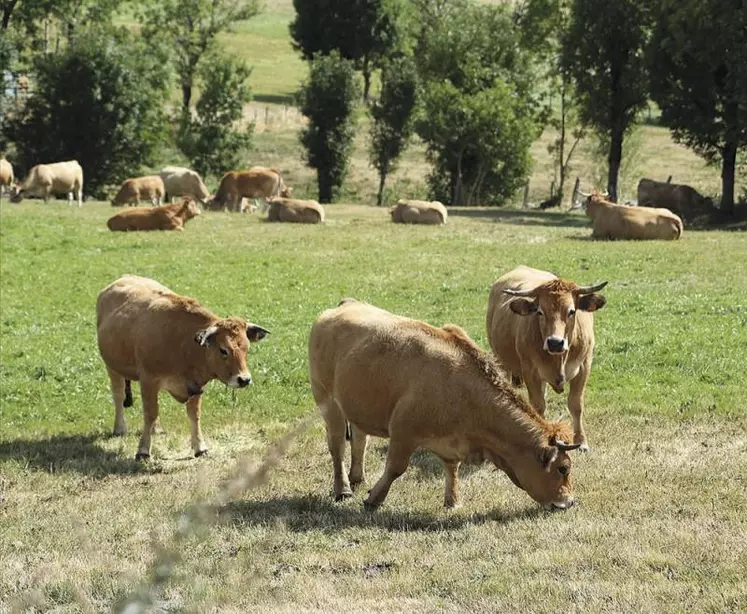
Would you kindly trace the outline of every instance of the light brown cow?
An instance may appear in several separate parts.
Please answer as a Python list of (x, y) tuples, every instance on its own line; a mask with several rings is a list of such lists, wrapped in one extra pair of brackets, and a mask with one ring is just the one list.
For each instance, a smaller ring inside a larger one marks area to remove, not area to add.
[(159, 174), (164, 184), (165, 194), (164, 199), (168, 202), (174, 197), (185, 197), (190, 198), (202, 204), (206, 203), (209, 196), (209, 193), (201, 177), (197, 172), (187, 168), (182, 167), (168, 166), (160, 170)]
[(112, 216), (107, 222), (108, 228), (113, 231), (137, 231), (160, 230), (172, 230), (183, 231), (187, 221), (201, 214), (200, 210), (194, 201), (189, 199), (185, 199), (180, 203), (167, 205), (159, 207), (138, 207), (125, 210)]
[(25, 196), (41, 196), (46, 204), (52, 195), (68, 195), (69, 202), (72, 203), (73, 199), (77, 199), (79, 207), (82, 207), (83, 169), (75, 159), (51, 164), (40, 164), (33, 167), (29, 172), (20, 186), (15, 186), (10, 200), (15, 203), (21, 202)]
[(0, 157), (0, 201), (6, 190), (10, 191), (14, 181), (13, 167), (4, 157)]
[(269, 210), (267, 220), (273, 222), (280, 222), (303, 223), (314, 224), (323, 223), (325, 219), (325, 213), (324, 209), (317, 201), (311, 200), (301, 200), (277, 197), (268, 199)]
[(520, 265), (493, 283), (489, 298), (486, 320), (487, 334), (491, 348), (501, 364), (511, 374), (515, 385), (525, 383), (531, 404), (544, 416), (545, 410), (545, 390), (548, 383), (559, 394), (569, 382), (568, 407), (572, 418), (575, 443), (585, 450), (589, 448), (583, 425), (584, 391), (591, 369), (595, 341), (593, 312), (604, 307), (606, 299), (598, 293), (608, 282), (589, 287), (579, 287), (576, 283), (558, 278), (550, 273)]
[(116, 196), (111, 201), (111, 206), (135, 205), (139, 205), (141, 200), (149, 200), (153, 206), (159, 206), (163, 200), (165, 192), (164, 183), (160, 176), (156, 175), (126, 179), (122, 184)]
[(598, 239), (667, 240), (675, 240), (681, 238), (683, 231), (683, 222), (677, 215), (666, 209), (628, 206), (615, 204), (606, 200), (597, 192), (588, 197), (585, 207), (586, 213), (592, 220), (592, 237)]
[(244, 171), (232, 171), (224, 174), (214, 198), (208, 202), (208, 208), (215, 210), (227, 209), (238, 212), (242, 210), (242, 198), (257, 200), (261, 198), (265, 201), (273, 196), (290, 197), (291, 189), (286, 187), (278, 170), (261, 168)]
[(108, 370), (115, 409), (114, 435), (124, 435), (127, 430), (123, 408), (132, 404), (130, 380), (139, 381), (143, 405), (144, 426), (136, 459), (148, 459), (151, 451), (151, 432), (158, 418), (158, 392), (165, 388), (179, 403), (185, 403), (191, 423), (191, 442), (195, 457), (207, 453), (200, 426), (202, 391), (208, 382), (216, 378), (231, 388), (241, 388), (253, 383), (245, 361), (249, 343), (259, 341), (268, 334), (268, 330), (237, 317), (221, 318), (204, 308), (194, 299), (177, 295), (155, 280), (126, 274), (102, 290), (97, 300), (97, 333), (99, 350)]
[(441, 225), (447, 222), (448, 215), (446, 207), (440, 201), (403, 200), (399, 200), (396, 206), (391, 207), (390, 212), (393, 223)]
[[(446, 473), (444, 505), (449, 508), (458, 504), (458, 467), (463, 460), (489, 460), (535, 500), (550, 507), (567, 508), (573, 504), (568, 451), (578, 447), (564, 443), (571, 435), (567, 425), (547, 422), (512, 390), (490, 355), (480, 350), (459, 326), (449, 325), (439, 328), (388, 312), (348, 298), (336, 308), (324, 311), (312, 327), (309, 343), (310, 377), (312, 392), (326, 424), (328, 446), (333, 460), (334, 497), (337, 501), (352, 495), (351, 489), (364, 481), (364, 459), (368, 435), (390, 438), (385, 471), (369, 493), (364, 507), (374, 510), (385, 500), (392, 482), (407, 469), (412, 452), (419, 447), (432, 451), (443, 460)], [(346, 420), (352, 427), (350, 475), (344, 472)]]
[(703, 196), (690, 186), (661, 182), (644, 178), (639, 181), (637, 189), (637, 196), (638, 206), (662, 208), (669, 210), (687, 222), (701, 216), (705, 216), (714, 213), (713, 199)]

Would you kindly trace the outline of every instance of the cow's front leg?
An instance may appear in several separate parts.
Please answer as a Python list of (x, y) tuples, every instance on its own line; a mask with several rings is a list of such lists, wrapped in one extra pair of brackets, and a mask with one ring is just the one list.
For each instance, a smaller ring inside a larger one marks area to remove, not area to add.
[(459, 506), (459, 482), (458, 473), (460, 462), (458, 461), (448, 461), (444, 460), (444, 466), (446, 478), (444, 500), (444, 507), (449, 508), (455, 508)]
[(187, 411), (191, 424), (191, 443), (195, 457), (199, 457), (205, 454), (207, 454), (208, 450), (202, 435), (200, 422), (201, 410), (201, 404), (202, 394), (189, 397), (186, 404)]
[(379, 480), (369, 492), (369, 496), (364, 503), (364, 508), (368, 511), (375, 511), (384, 501), (394, 480), (401, 476), (405, 471), (409, 465), (410, 458), (416, 446), (413, 442), (407, 439), (400, 439), (393, 437), (390, 441), (384, 472)]
[(150, 458), (151, 446), (151, 437), (152, 431), (158, 419), (159, 412), (158, 403), (158, 394), (159, 388), (158, 383), (150, 380), (141, 380), (140, 384), (143, 407), (144, 424), (138, 451), (136, 455), (136, 460), (146, 460)]
[(536, 371), (531, 371), (524, 379), (530, 402), (535, 409), (544, 417), (546, 407), (545, 395), (546, 391), (546, 383), (544, 382)]
[(574, 437), (574, 443), (581, 444), (580, 450), (587, 451), (590, 449), (585, 434), (582, 415), (584, 407), (584, 396), (585, 386), (589, 376), (591, 365), (591, 361), (586, 361), (575, 378), (571, 380), (568, 398), (568, 408), (571, 415)]

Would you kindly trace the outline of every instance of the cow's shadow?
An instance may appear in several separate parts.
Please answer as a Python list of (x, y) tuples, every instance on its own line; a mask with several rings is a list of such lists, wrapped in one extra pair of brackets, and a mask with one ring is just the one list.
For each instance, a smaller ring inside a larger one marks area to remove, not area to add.
[(449, 211), (449, 217), (463, 217), (489, 220), (498, 223), (528, 226), (544, 226), (578, 228), (589, 227), (590, 222), (588, 218), (579, 214), (560, 211), (514, 210), (508, 210), (497, 208), (460, 209), (452, 207)]
[(131, 458), (126, 458), (116, 451), (106, 449), (99, 444), (109, 437), (102, 434), (74, 434), (72, 435), (60, 435), (42, 439), (17, 439), (0, 441), (0, 463), (15, 461), (23, 466), (53, 474), (66, 473), (76, 473), (94, 477), (105, 477), (112, 474), (126, 475), (159, 472), (159, 464), (138, 462)]
[(424, 532), (437, 532), (458, 529), (466, 526), (479, 525), (489, 522), (508, 524), (515, 521), (531, 519), (550, 513), (531, 503), (525, 508), (508, 512), (497, 509), (492, 511), (468, 514), (443, 511), (437, 512), (407, 511), (388, 509), (385, 503), (383, 508), (375, 512), (364, 511), (359, 495), (349, 502), (336, 503), (329, 497), (313, 495), (279, 497), (268, 500), (246, 500), (232, 501), (220, 509), (220, 515), (223, 522), (243, 526), (268, 526), (280, 522), (292, 532), (316, 531), (333, 532), (348, 528), (366, 528), (377, 527), (388, 531), (403, 532), (415, 531)]

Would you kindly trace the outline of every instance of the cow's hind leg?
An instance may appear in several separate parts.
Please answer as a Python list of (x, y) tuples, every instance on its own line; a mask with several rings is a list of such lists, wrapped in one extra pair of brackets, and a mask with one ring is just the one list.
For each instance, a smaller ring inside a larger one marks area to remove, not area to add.
[(368, 440), (367, 434), (356, 426), (352, 424), (348, 423), (351, 433), (350, 442), (351, 440), (351, 463), (349, 475), (350, 486), (354, 490), (365, 481), (365, 456)]
[(139, 446), (136, 456), (136, 460), (146, 460), (150, 458), (151, 446), (151, 435), (158, 419), (159, 412), (158, 403), (158, 393), (159, 389), (157, 383), (149, 380), (141, 380), (140, 384), (143, 407), (144, 424)]
[(318, 403), (320, 411), (325, 421), (326, 425), (328, 447), (333, 463), (333, 492), (335, 500), (339, 501), (352, 496), (352, 492), (349, 480), (344, 467), (346, 421), (342, 411), (334, 400), (328, 399), (322, 402)]
[(369, 496), (364, 503), (364, 508), (369, 511), (375, 511), (384, 501), (394, 480), (403, 474), (409, 465), (410, 458), (416, 446), (411, 440), (393, 436), (390, 441), (386, 462), (385, 470), (381, 477), (369, 492)]
[(202, 395), (196, 395), (189, 398), (186, 404), (187, 411), (191, 424), (191, 443), (195, 457), (199, 457), (203, 455), (207, 454), (208, 450), (202, 435), (200, 422), (201, 410), (201, 403)]
[[(127, 432), (127, 427), (124, 412), (124, 407), (129, 407), (132, 403), (130, 387), (130, 382), (117, 373), (110, 369), (107, 369), (110, 380), (112, 396), (115, 409), (115, 419), (113, 433), (116, 436), (124, 436)], [(129, 394), (129, 405), (128, 402), (128, 392)]]
[(444, 500), (444, 507), (449, 508), (454, 508), (459, 506), (459, 482), (458, 473), (460, 462), (444, 460), (444, 466), (446, 478)]

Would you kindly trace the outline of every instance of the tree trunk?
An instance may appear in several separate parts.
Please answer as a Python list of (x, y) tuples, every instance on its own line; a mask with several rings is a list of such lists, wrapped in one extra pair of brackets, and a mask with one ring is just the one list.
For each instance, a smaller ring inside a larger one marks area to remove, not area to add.
[(384, 191), (386, 178), (388, 173), (388, 169), (384, 169), (380, 171), (380, 178), (378, 191), (377, 196), (377, 206), (383, 206), (383, 201)]
[(187, 84), (183, 83), (181, 87), (182, 87), (182, 97), (183, 95), (182, 109), (183, 113), (188, 113), (190, 106), (192, 94), (192, 86), (191, 82)]
[(363, 65), (362, 70), (364, 82), (363, 97), (364, 102), (367, 106), (369, 104), (369, 100), (371, 77), (371, 69), (370, 62), (368, 56), (365, 56), (363, 60)]
[(560, 100), (561, 105), (560, 114), (560, 118), (561, 122), (560, 126), (559, 147), (559, 183), (558, 192), (560, 196), (558, 200), (559, 204), (562, 204), (562, 199), (564, 187), (566, 170), (564, 162), (565, 156), (566, 128), (567, 109), (566, 98), (566, 84), (564, 75), (561, 83)]
[(4, 5), (3, 11), (2, 22), (1, 26), (3, 30), (7, 30), (12, 13), (18, 0), (8, 0)]
[(721, 179), (722, 177), (722, 187), (721, 210), (730, 215), (734, 213), (735, 172), (737, 147), (736, 139), (730, 137), (728, 135), (723, 151), (723, 157)]
[(329, 204), (332, 200), (332, 180), (328, 175), (321, 170), (317, 170), (318, 187), (319, 195), (319, 202), (322, 204)]
[(618, 196), (618, 186), (619, 172), (622, 156), (622, 148), (624, 135), (624, 131), (618, 127), (612, 130), (608, 160), (609, 168), (607, 192), (609, 200), (613, 202), (617, 202)]

